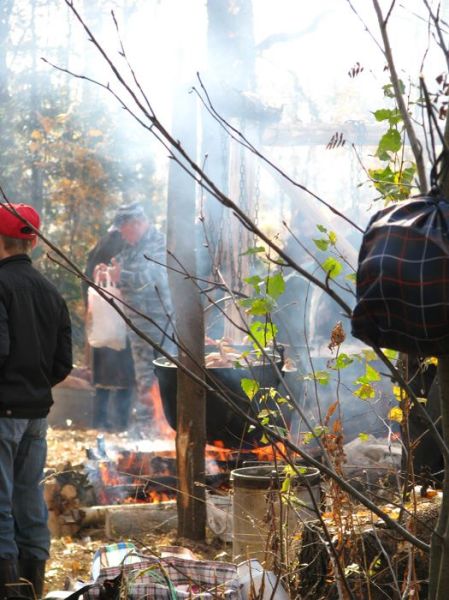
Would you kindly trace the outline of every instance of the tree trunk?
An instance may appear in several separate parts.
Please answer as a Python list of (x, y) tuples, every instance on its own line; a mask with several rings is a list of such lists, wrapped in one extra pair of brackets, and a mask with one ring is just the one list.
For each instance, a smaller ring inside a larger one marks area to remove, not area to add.
[[(38, 129), (39, 125), (39, 114), (41, 111), (41, 93), (37, 68), (38, 54), (38, 50), (36, 24), (36, 10), (37, 8), (35, 0), (33, 0), (31, 11), (31, 38), (32, 60), (31, 87), (30, 100), (31, 130)], [(40, 155), (38, 150), (31, 153), (31, 203), (41, 215), (43, 207), (43, 171), (40, 165)]]
[(2, 103), (9, 98), (8, 87), (8, 73), (6, 56), (7, 58), (7, 48), (9, 40), (10, 25), (9, 24), (13, 6), (13, 0), (3, 0), (0, 4), (0, 103)]
[[(443, 498), (438, 521), (436, 528), (432, 535), (431, 544), (430, 566), (429, 575), (429, 600), (446, 600), (449, 593), (449, 571), (448, 567), (449, 563), (449, 465), (446, 457), (444, 457), (444, 469), (445, 473), (443, 487)], [(449, 440), (449, 356), (439, 357), (438, 372), (440, 395), (440, 401), (442, 420), (442, 434), (446, 444)]]
[[(205, 505), (205, 390), (179, 369), (177, 380), (177, 428), (176, 441), (178, 484), (178, 536), (196, 540), (203, 540), (205, 536), (206, 510)], [(169, 258), (168, 263), (177, 269), (183, 269), (194, 277), (196, 273), (195, 238), (195, 182), (172, 160), (169, 171), (167, 234), (167, 246), (175, 258)], [(190, 370), (201, 378), (204, 361), (204, 336), (203, 311), (198, 288), (192, 279), (169, 270), (169, 279), (175, 315), (176, 333), (180, 344), (179, 359)], [(195, 156), (196, 140), (196, 108), (194, 94), (188, 94), (187, 87), (177, 90), (174, 106), (173, 131), (175, 137), (182, 140), (186, 149), (191, 156)]]
[[(444, 470), (443, 499), (437, 526), (432, 536), (431, 543), (429, 578), (429, 600), (446, 600), (449, 592), (449, 465), (447, 457), (443, 455), (444, 459)], [(438, 364), (438, 372), (440, 397), (442, 437), (447, 445), (449, 441), (449, 356), (439, 357)], [(440, 182), (442, 194), (445, 198), (449, 198), (449, 156), (446, 152), (442, 159), (441, 169), (444, 179)], [(449, 143), (449, 113), (447, 115), (444, 136), (446, 147)]]

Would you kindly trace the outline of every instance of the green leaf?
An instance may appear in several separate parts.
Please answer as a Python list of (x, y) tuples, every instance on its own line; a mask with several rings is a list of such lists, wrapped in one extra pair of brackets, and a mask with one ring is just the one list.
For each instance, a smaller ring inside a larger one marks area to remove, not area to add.
[(402, 170), (402, 183), (404, 183), (411, 184), (411, 183), (416, 172), (416, 167), (417, 166), (413, 165), (411, 166), (406, 168)]
[(361, 399), (364, 400), (371, 399), (375, 397), (375, 391), (372, 385), (371, 385), (367, 383), (362, 384), (356, 391), (352, 392)]
[(343, 369), (347, 367), (355, 361), (351, 358), (351, 357), (344, 353), (341, 353), (336, 357), (335, 362), (335, 367), (338, 369)]
[(262, 409), (257, 415), (259, 419), (263, 419), (271, 416), (274, 411), (271, 411), (267, 409)]
[(386, 357), (390, 360), (396, 360), (398, 356), (398, 352), (396, 350), (386, 349), (382, 349), (382, 350)]
[[(389, 98), (395, 98), (395, 94), (393, 85), (394, 84), (390, 83), (383, 86), (384, 95)], [(398, 84), (399, 82), (400, 93), (403, 94), (405, 93), (405, 86), (402, 80), (399, 80)]]
[(390, 167), (390, 165), (382, 169), (369, 169), (368, 172), (369, 176), (374, 180), (375, 184), (386, 183), (394, 183), (394, 173)]
[(330, 231), (328, 235), (330, 244), (334, 246), (336, 246), (335, 245), (337, 241), (337, 235), (334, 231)]
[(402, 115), (398, 109), (379, 109), (373, 113), (377, 121), (381, 121), (388, 120), (390, 125), (393, 126), (402, 121)]
[(291, 485), (291, 477), (286, 477), (282, 483), (281, 489), (281, 493), (286, 493), (290, 491)]
[(264, 298), (257, 298), (252, 301), (252, 304), (247, 313), (256, 316), (264, 316), (268, 314), (272, 310), (274, 306), (274, 300), (268, 296)]
[(322, 239), (313, 239), (313, 241), (318, 248), (319, 249), (322, 251), (326, 251), (327, 250), (329, 245), (329, 241)]
[(346, 279), (350, 281), (355, 283), (356, 281), (356, 273), (353, 273), (346, 275), (345, 278)]
[(315, 380), (321, 385), (328, 385), (329, 383), (329, 373), (326, 371), (316, 371), (315, 374)]
[(368, 441), (369, 439), (369, 434), (362, 432), (358, 434), (359, 439), (364, 442)]
[(303, 441), (304, 444), (307, 444), (311, 442), (317, 437), (319, 437), (325, 434), (329, 431), (328, 427), (324, 426), (318, 426), (314, 428), (313, 432), (307, 432), (304, 434)]
[(383, 86), (384, 95), (389, 98), (393, 98), (395, 97), (393, 85), (390, 83)]
[(369, 362), (373, 361), (377, 359), (377, 357), (376, 353), (372, 350), (368, 348), (369, 349), (364, 349), (363, 348), (362, 353), (366, 361)]
[(257, 275), (255, 275), (250, 277), (244, 278), (244, 282), (254, 287), (257, 292), (259, 288), (259, 287), (262, 282), (263, 281), (261, 277)]
[(253, 379), (243, 378), (242, 377), (240, 384), (242, 389), (249, 399), (252, 400), (257, 393), (259, 391), (260, 387), (257, 381)]
[[(278, 331), (278, 329), (276, 325), (272, 323), (264, 323), (260, 321), (255, 321), (250, 325), (249, 329), (252, 337), (257, 341), (260, 346), (264, 347), (268, 345), (275, 337)], [(256, 350), (258, 349), (256, 343), (255, 345)]]
[(266, 282), (267, 280), (267, 292), (272, 298), (276, 299), (280, 296), (285, 292), (285, 283), (283, 275), (281, 272), (275, 274), (267, 277)]
[(334, 278), (340, 274), (343, 268), (342, 264), (336, 259), (332, 257), (328, 257), (322, 264), (323, 269), (328, 273), (331, 278)]
[(390, 115), (392, 111), (389, 109), (379, 109), (373, 113), (375, 118), (377, 121), (381, 121), (388, 120)]
[(251, 255), (259, 253), (265, 252), (265, 247), (261, 246), (255, 246), (257, 247), (253, 247), (249, 248), (244, 252), (240, 254), (240, 256)]
[(242, 299), (238, 300), (238, 303), (241, 307), (246, 308), (251, 308), (253, 304), (254, 300), (253, 298), (244, 298), (246, 299)]
[(294, 477), (296, 474), (296, 469), (291, 465), (286, 465), (283, 469), (283, 473), (288, 477)]
[(381, 377), (379, 373), (375, 368), (368, 364), (366, 364), (366, 378), (367, 376), (369, 382), (377, 381), (381, 381)]
[(322, 225), (318, 224), (316, 226), (319, 231), (323, 233), (327, 233), (327, 228)]
[(385, 152), (391, 152), (396, 153), (402, 148), (401, 136), (398, 130), (394, 129), (389, 129), (382, 137), (379, 143), (378, 149), (376, 153), (378, 155)]

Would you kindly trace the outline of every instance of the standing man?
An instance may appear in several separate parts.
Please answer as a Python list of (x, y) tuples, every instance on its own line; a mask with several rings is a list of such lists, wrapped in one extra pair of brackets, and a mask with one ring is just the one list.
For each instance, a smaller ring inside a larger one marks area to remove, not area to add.
[[(120, 231), (124, 244), (122, 251), (112, 261), (112, 265), (109, 269), (111, 280), (119, 285), (125, 302), (156, 322), (159, 328), (148, 320), (125, 307), (125, 312), (137, 328), (161, 345), (171, 354), (174, 350), (174, 345), (167, 335), (171, 330), (169, 315), (171, 314), (171, 303), (166, 268), (144, 257), (146, 256), (163, 264), (166, 262), (166, 250), (165, 237), (151, 225), (141, 205), (137, 202), (119, 207), (112, 225)], [(150, 412), (148, 419), (152, 417), (152, 405), (151, 389), (155, 379), (153, 363), (155, 357), (153, 347), (131, 330), (130, 338), (136, 376), (138, 399), (141, 405), (149, 406)]]
[[(122, 350), (116, 350), (106, 347), (91, 347), (89, 351), (92, 380), (95, 390), (93, 405), (93, 427), (100, 430), (121, 431), (127, 431), (135, 383), (134, 367), (129, 339), (127, 339), (126, 347)], [(97, 265), (107, 263), (120, 252), (123, 247), (123, 241), (119, 231), (115, 229), (103, 236), (88, 254), (85, 275), (91, 279), (95, 279)], [(88, 285), (83, 283), (83, 295), (87, 306)]]
[[(11, 587), (21, 576), (33, 584), (36, 598), (42, 597), (46, 561), (49, 556), (50, 536), (47, 524), (47, 510), (43, 495), (42, 479), (46, 460), (46, 417), (53, 402), (51, 388), (66, 377), (72, 368), (71, 325), (66, 304), (54, 286), (33, 267), (29, 255), (37, 240), (35, 230), (2, 205), (0, 209), (0, 599), (13, 595), (34, 595), (24, 587)], [(15, 211), (35, 228), (39, 229), (40, 219), (38, 214), (30, 205), (14, 204)]]

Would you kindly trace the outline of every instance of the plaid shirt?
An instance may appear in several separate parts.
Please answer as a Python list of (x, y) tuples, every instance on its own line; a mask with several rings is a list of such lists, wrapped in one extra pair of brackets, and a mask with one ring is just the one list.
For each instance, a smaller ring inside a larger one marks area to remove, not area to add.
[(177, 557), (160, 558), (140, 555), (130, 555), (135, 560), (136, 556), (140, 557), (140, 562), (128, 563), (128, 557), (125, 564), (120, 566), (103, 568), (96, 582), (84, 595), (84, 600), (118, 600), (123, 597), (132, 600), (142, 600), (146, 598), (153, 600), (192, 599), (213, 600), (211, 599), (241, 600), (240, 587), (238, 582), (236, 565), (212, 561), (191, 560)]
[(449, 202), (445, 199), (427, 196), (392, 205), (376, 213), (368, 225), (360, 249), (357, 277), (357, 302), (352, 319), (352, 332), (354, 336), (370, 344), (424, 356), (449, 354), (449, 240), (448, 236)]

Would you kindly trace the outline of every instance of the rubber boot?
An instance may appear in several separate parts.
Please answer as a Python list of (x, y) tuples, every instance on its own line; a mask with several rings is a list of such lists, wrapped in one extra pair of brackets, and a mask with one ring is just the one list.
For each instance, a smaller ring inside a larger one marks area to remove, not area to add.
[(9, 598), (20, 595), (20, 589), (19, 585), (7, 585), (10, 584), (18, 584), (19, 577), (17, 563), (16, 559), (0, 559), (0, 600), (4, 600), (5, 598)]
[(20, 578), (24, 579), (31, 584), (25, 594), (25, 588), (22, 589), (22, 595), (34, 598), (41, 599), (43, 594), (46, 561), (44, 560), (30, 559), (20, 558), (18, 564)]

